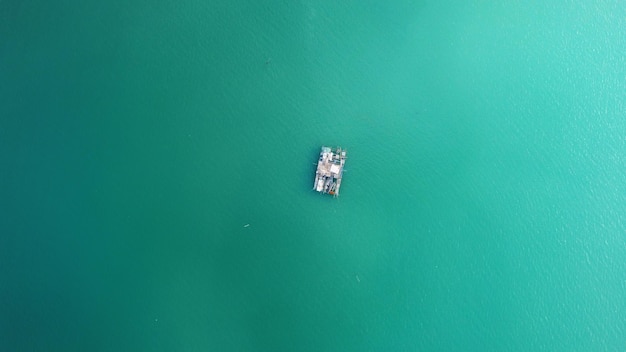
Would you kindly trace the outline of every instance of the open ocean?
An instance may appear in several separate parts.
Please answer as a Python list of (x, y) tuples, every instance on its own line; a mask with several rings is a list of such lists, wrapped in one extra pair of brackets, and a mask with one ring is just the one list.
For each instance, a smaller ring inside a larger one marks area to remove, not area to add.
[[(183, 1), (0, 0), (0, 351), (626, 351), (626, 2), (622, 0), (472, 1)], [(339, 199), (312, 192), (316, 161), (322, 144), (349, 150)]]

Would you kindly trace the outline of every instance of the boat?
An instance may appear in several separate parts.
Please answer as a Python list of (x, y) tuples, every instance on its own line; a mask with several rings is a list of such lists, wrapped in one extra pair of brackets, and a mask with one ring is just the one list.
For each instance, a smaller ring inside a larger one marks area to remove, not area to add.
[(316, 175), (313, 189), (320, 193), (333, 195), (334, 197), (338, 197), (346, 158), (346, 150), (339, 147), (333, 149), (329, 147), (322, 146), (317, 165)]

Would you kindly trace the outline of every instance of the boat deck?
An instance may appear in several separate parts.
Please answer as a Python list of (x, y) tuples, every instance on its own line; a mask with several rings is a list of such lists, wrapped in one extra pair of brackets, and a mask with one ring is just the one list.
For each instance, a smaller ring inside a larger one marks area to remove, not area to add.
[(333, 148), (322, 146), (317, 166), (314, 188), (317, 192), (330, 194), (336, 197), (338, 196), (341, 183), (346, 156), (346, 151), (340, 148), (332, 149)]

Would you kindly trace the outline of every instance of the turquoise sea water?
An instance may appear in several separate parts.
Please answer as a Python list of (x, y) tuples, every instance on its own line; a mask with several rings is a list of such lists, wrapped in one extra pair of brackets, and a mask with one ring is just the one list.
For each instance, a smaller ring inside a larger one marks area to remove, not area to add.
[[(4, 1), (0, 1), (0, 351), (624, 351), (626, 346), (626, 7), (623, 1), (393, 1), (257, 2), (233, 1)], [(320, 145), (345, 146), (349, 157), (339, 200), (311, 192)]]

